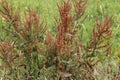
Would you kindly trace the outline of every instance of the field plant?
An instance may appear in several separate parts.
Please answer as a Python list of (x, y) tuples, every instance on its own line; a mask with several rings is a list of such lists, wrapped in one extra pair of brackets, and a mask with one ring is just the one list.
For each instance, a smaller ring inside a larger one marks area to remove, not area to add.
[(119, 70), (120, 66), (119, 63), (120, 61), (118, 53), (119, 47), (116, 49), (115, 54), (117, 54), (118, 58), (118, 60), (114, 60), (117, 66), (114, 70), (113, 62), (112, 64), (111, 60), (113, 55), (112, 46), (113, 32), (111, 27), (112, 25), (112, 16), (111, 16), (107, 14), (101, 18), (99, 14), (93, 15), (97, 17), (96, 18), (94, 24), (91, 31), (90, 32), (90, 36), (86, 42), (82, 39), (85, 35), (83, 31), (83, 27), (82, 25), (87, 18), (88, 18), (86, 14), (85, 13), (88, 0), (72, 0), (74, 1), (67, 0), (57, 4), (57, 5), (59, 16), (54, 18), (54, 27), (52, 27), (56, 30), (53, 32), (48, 28), (47, 22), (44, 21), (36, 10), (29, 7), (24, 11), (24, 15), (18, 10), (14, 9), (13, 5), (7, 0), (1, 0), (0, 3), (0, 15), (1, 21), (0, 26), (4, 33), (0, 41), (0, 57), (1, 61), (0, 70), (0, 76), (2, 80), (119, 80), (120, 78)]

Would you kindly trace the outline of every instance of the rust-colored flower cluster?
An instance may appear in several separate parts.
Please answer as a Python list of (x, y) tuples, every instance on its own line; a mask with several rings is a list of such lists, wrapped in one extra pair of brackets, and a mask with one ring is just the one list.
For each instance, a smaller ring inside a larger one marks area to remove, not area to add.
[(93, 55), (96, 50), (100, 50), (101, 49), (106, 50), (103, 52), (107, 53), (111, 53), (111, 45), (109, 41), (109, 40), (112, 36), (111, 23), (110, 21), (112, 17), (108, 18), (108, 17), (104, 19), (104, 22), (100, 21), (102, 22), (98, 22), (98, 16), (94, 27), (92, 31), (92, 34), (91, 39), (89, 43), (90, 43), (89, 48), (86, 48), (89, 50), (85, 50), (89, 52), (90, 51), (92, 55)]
[(81, 18), (81, 15), (82, 17), (85, 11), (86, 7), (86, 5), (88, 0), (74, 0), (75, 9), (76, 15), (76, 20), (80, 18)]
[(9, 45), (9, 42), (7, 40), (3, 42), (1, 40), (0, 43), (0, 53), (1, 53), (0, 57), (4, 62), (7, 66), (7, 67), (11, 67), (14, 60), (14, 58), (15, 60), (17, 56), (15, 55), (18, 55), (14, 52), (13, 47), (14, 49), (14, 42), (12, 41)]
[(68, 0), (66, 3), (64, 0), (62, 5), (58, 5), (59, 12), (60, 16), (60, 23), (57, 28), (57, 29), (56, 33), (57, 31), (56, 38), (56, 44), (58, 48), (58, 53), (60, 53), (60, 49), (67, 43), (68, 45), (69, 41), (73, 40), (72, 39), (73, 34), (74, 36), (73, 32), (74, 34), (74, 27), (73, 26), (77, 27), (74, 25), (74, 23), (75, 21), (81, 18), (81, 17), (84, 13), (85, 12), (85, 8), (87, 1), (88, 0), (77, 0), (79, 1), (75, 0), (74, 3), (76, 4), (74, 4), (76, 15), (75, 13), (75, 17), (73, 17), (71, 12), (72, 8), (72, 3)]
[[(25, 11), (24, 18), (21, 18), (20, 12), (19, 11), (17, 12), (14, 11), (12, 7), (8, 2), (9, 1), (5, 0), (3, 2), (2, 0), (0, 4), (2, 9), (0, 10), (0, 14), (5, 21), (9, 23), (10, 23), (10, 28), (11, 26), (14, 28), (10, 29), (5, 28), (5, 26), (3, 26), (3, 30), (4, 29), (7, 31), (11, 32), (11, 33), (19, 38), (20, 42), (25, 41), (27, 41), (28, 45), (27, 43), (26, 49), (26, 50), (30, 52), (33, 48), (33, 45), (36, 45), (38, 48), (38, 44), (37, 44), (39, 41), (40, 36), (45, 32), (46, 28), (45, 27), (47, 26), (42, 23), (44, 22), (40, 23), (40, 17), (36, 11), (31, 9), (30, 9), (27, 11)], [(31, 49), (30, 51), (28, 50), (27, 49)]]
[[(75, 25), (75, 22), (79, 19), (80, 19), (82, 15), (83, 15), (85, 10), (85, 6), (87, 2), (87, 0), (82, 0), (74, 1), (75, 3), (74, 8), (75, 6), (75, 13), (76, 11), (75, 18), (72, 14), (72, 2), (71, 4), (70, 0), (66, 1), (67, 2), (63, 1), (63, 4), (59, 5), (58, 6), (59, 13), (60, 15), (60, 19), (55, 21), (57, 22), (56, 36), (55, 39), (56, 52), (55, 52), (57, 55), (56, 63), (58, 72), (61, 71), (61, 72), (65, 72), (65, 66), (67, 66), (67, 64), (64, 64), (61, 60), (63, 57), (65, 61), (68, 61), (70, 59), (70, 55), (73, 53), (79, 52), (79, 50), (78, 50), (80, 46), (79, 45), (81, 42), (74, 41), (75, 39), (76, 41), (78, 37), (75, 37), (74, 31), (75, 27), (79, 27)], [(54, 39), (50, 37), (50, 36), (49, 34), (50, 39), (52, 39)], [(76, 45), (75, 47), (76, 43), (78, 43), (77, 46)], [(52, 40), (49, 42), (54, 41)]]
[(3, 17), (4, 15), (5, 20), (9, 21), (7, 22), (11, 22), (12, 19), (13, 21), (13, 16), (11, 15), (15, 14), (13, 12), (12, 5), (8, 3), (8, 0), (4, 0), (6, 1), (1, 1), (0, 4), (2, 7), (1, 11), (0, 9), (0, 13)]
[(68, 2), (63, 2), (63, 5), (58, 5), (59, 12), (60, 14), (60, 25), (58, 25), (57, 32), (56, 38), (57, 36), (56, 41), (56, 43), (59, 50), (60, 53), (60, 49), (65, 45), (66, 40), (65, 36), (66, 38), (66, 34), (70, 34), (69, 28), (70, 24), (72, 21), (72, 17), (71, 13), (72, 5), (70, 2), (71, 1), (66, 1)]
[(98, 18), (93, 29), (92, 36), (92, 40), (95, 42), (102, 39), (102, 38), (109, 39), (111, 37), (112, 33), (111, 28), (110, 30), (111, 26), (111, 23), (110, 22), (111, 18), (105, 18), (104, 23), (102, 22), (99, 23), (98, 20)]

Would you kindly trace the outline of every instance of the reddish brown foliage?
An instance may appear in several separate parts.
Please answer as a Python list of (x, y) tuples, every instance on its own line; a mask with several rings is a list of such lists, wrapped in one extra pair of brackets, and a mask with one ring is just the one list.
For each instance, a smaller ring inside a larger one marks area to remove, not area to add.
[(112, 17), (110, 18), (106, 18), (104, 21), (104, 23), (102, 22), (99, 23), (98, 20), (99, 19), (97, 19), (94, 27), (92, 33), (92, 39), (96, 44), (96, 41), (102, 39), (102, 38), (109, 39), (111, 37), (112, 33), (111, 28), (110, 30), (111, 26), (111, 25), (110, 21)]
[(70, 25), (70, 24), (72, 21), (71, 9), (72, 7), (71, 3), (68, 1), (67, 2), (63, 2), (63, 4), (62, 5), (58, 5), (58, 7), (60, 15), (60, 24), (57, 29), (57, 33), (56, 38), (57, 36), (56, 41), (56, 42), (58, 49), (58, 53), (60, 53), (60, 49), (64, 46), (66, 41), (64, 40), (66, 40), (65, 36), (66, 34), (70, 34), (70, 31), (68, 29)]
[(15, 14), (13, 12), (12, 5), (8, 3), (8, 0), (3, 0), (5, 1), (1, 1), (0, 4), (2, 6), (2, 10), (0, 10), (0, 13), (3, 17), (4, 15), (5, 20), (9, 21), (7, 22), (11, 22), (12, 19), (13, 21), (13, 16), (11, 15)]
[(13, 49), (14, 43), (15, 42), (11, 42), (9, 45), (9, 42), (6, 40), (5, 42), (1, 42), (0, 40), (0, 54), (1, 52), (0, 58), (4, 61), (7, 66), (7, 67), (11, 67), (12, 65), (11, 64), (13, 63), (14, 59), (16, 59), (17, 56), (16, 55)]
[(102, 22), (98, 22), (98, 18), (97, 17), (95, 25), (92, 31), (92, 33), (91, 40), (89, 42), (90, 44), (86, 51), (90, 52), (88, 51), (90, 51), (92, 55), (93, 55), (96, 50), (99, 49), (97, 50), (104, 49), (106, 50), (103, 52), (107, 53), (111, 53), (111, 45), (109, 41), (109, 40), (112, 36), (111, 23), (110, 21), (112, 17), (108, 18), (108, 17), (104, 19), (104, 22), (100, 21)]
[(85, 11), (86, 7), (86, 5), (88, 0), (74, 0), (75, 9), (76, 15), (76, 20), (80, 18), (81, 18), (81, 15), (82, 17)]

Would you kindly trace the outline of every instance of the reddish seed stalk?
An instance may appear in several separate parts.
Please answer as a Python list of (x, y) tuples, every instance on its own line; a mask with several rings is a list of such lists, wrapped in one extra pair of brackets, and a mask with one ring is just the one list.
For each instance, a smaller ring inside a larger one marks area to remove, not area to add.
[(96, 22), (92, 32), (92, 36), (90, 41), (91, 43), (89, 50), (90, 48), (91, 50), (91, 54), (94, 54), (95, 51), (99, 49), (99, 50), (102, 49), (107, 49), (105, 50), (110, 51), (111, 48), (108, 46), (112, 46), (108, 43), (110, 42), (108, 42), (102, 45), (99, 45), (100, 43), (106, 40), (106, 41), (110, 39), (112, 35), (111, 26), (111, 25), (110, 21), (112, 17), (108, 18), (106, 18), (105, 17), (104, 22), (98, 22), (98, 19), (96, 19)]
[(60, 15), (60, 20), (61, 20), (60, 24), (57, 29), (57, 36), (56, 34), (57, 37), (56, 44), (58, 48), (58, 54), (60, 54), (60, 50), (65, 44), (65, 37), (66, 33), (70, 33), (68, 31), (69, 26), (72, 21), (72, 17), (71, 12), (72, 5), (71, 5), (70, 1), (66, 1), (68, 2), (63, 2), (63, 5), (58, 5), (58, 7)]
[(87, 2), (89, 0), (74, 0), (74, 3), (76, 15), (75, 17), (77, 17), (75, 19), (77, 20), (81, 18), (83, 15), (85, 11)]

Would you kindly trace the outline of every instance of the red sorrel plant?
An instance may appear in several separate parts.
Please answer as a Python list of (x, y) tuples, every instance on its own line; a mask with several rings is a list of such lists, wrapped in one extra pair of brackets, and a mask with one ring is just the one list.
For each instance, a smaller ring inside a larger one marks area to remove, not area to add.
[(75, 16), (76, 18), (75, 19), (77, 20), (81, 18), (84, 14), (86, 7), (87, 1), (89, 0), (74, 0), (75, 11), (76, 15)]
[[(81, 48), (81, 41), (80, 43), (77, 35), (75, 38), (76, 33), (75, 35), (74, 31), (75, 33), (74, 29), (75, 30), (74, 28), (79, 26), (77, 25), (75, 25), (75, 21), (77, 21), (83, 14), (85, 10), (85, 5), (81, 5), (84, 4), (86, 4), (87, 0), (82, 1), (80, 0), (78, 1), (80, 2), (76, 1), (75, 2), (75, 9), (77, 10), (75, 16), (76, 17), (73, 17), (71, 12), (72, 8), (72, 3), (69, 1), (65, 2), (64, 0), (62, 5), (58, 5), (58, 8), (60, 16), (59, 22), (57, 19), (56, 22), (57, 26), (56, 31), (56, 36), (54, 41), (54, 38), (50, 35), (52, 34), (48, 31), (46, 41), (51, 48), (50, 50), (53, 50), (53, 46), (50, 45), (52, 44), (51, 43), (55, 45), (54, 47), (54, 51), (53, 53), (57, 56), (52, 57), (52, 61), (53, 60), (55, 59), (56, 65), (57, 70), (56, 70), (58, 75), (58, 79), (63, 79), (67, 76), (64, 76), (64, 74), (69, 75), (68, 77), (70, 77), (70, 74), (74, 79), (77, 73), (79, 73), (79, 70), (74, 70), (74, 68), (71, 67), (73, 67), (78, 68), (78, 64), (76, 62), (74, 65), (68, 64), (69, 60), (72, 60), (74, 61), (81, 58), (75, 56), (74, 59), (70, 58), (72, 57), (76, 54), (75, 53), (78, 55), (80, 51), (79, 50), (80, 46)], [(79, 10), (82, 9), (83, 11)], [(50, 53), (49, 53), (47, 54), (52, 54)], [(78, 41), (74, 41), (77, 40), (78, 40)], [(73, 73), (73, 69), (74, 71)], [(72, 27), (73, 26), (75, 27)], [(76, 74), (75, 72), (76, 71)]]
[(60, 6), (59, 4), (58, 7), (60, 15), (60, 22), (61, 20), (60, 25), (59, 24), (56, 32), (57, 32), (56, 38), (57, 36), (56, 42), (58, 49), (57, 47), (58, 51), (57, 53), (59, 54), (57, 55), (61, 55), (61, 49), (64, 47), (65, 43), (69, 42), (66, 40), (70, 40), (66, 38), (66, 34), (71, 34), (71, 33), (70, 29), (68, 29), (70, 25), (70, 24), (72, 21), (72, 16), (70, 11), (71, 11), (72, 6), (70, 2), (69, 1), (67, 2), (63, 2), (63, 5)]
[(13, 51), (13, 48), (14, 42), (10, 43), (12, 44), (8, 44), (8, 43), (6, 40), (4, 43), (0, 41), (0, 45), (1, 57), (0, 55), (1, 58), (4, 62), (6, 67), (9, 68), (12, 66), (12, 63), (16, 57), (16, 56)]
[[(100, 62), (105, 61), (103, 60), (108, 59), (111, 53), (111, 47), (110, 40), (112, 36), (111, 24), (110, 21), (112, 17), (108, 18), (108, 17), (104, 19), (104, 22), (100, 21), (102, 22), (98, 22), (98, 17), (97, 17), (95, 25), (92, 31), (92, 34), (90, 39), (87, 43), (85, 50), (85, 54), (83, 54), (84, 56), (85, 61), (90, 69), (91, 69), (90, 72), (91, 75), (92, 73), (91, 77), (92, 76), (92, 74), (94, 79), (94, 74), (93, 75), (94, 68), (94, 66), (98, 64)], [(100, 56), (103, 55), (103, 58), (98, 57)]]
[(97, 55), (97, 54), (101, 49), (102, 51), (102, 53), (107, 56), (110, 54), (111, 54), (111, 48), (110, 39), (112, 36), (111, 24), (110, 21), (112, 17), (108, 18), (108, 17), (104, 19), (104, 22), (98, 22), (98, 18), (97, 17), (96, 22), (94, 28), (93, 28), (91, 37), (90, 41), (89, 41), (87, 46), (86, 49), (87, 57), (90, 56), (88, 57), (93, 56)]
[[(10, 32), (14, 36), (14, 40), (15, 38), (16, 40), (15, 44), (18, 50), (16, 51), (20, 50), (22, 53), (24, 62), (19, 65), (23, 65), (24, 64), (27, 69), (25, 68), (26, 71), (23, 78), (32, 79), (33, 79), (32, 75), (33, 76), (34, 75), (34, 79), (36, 75), (37, 77), (39, 73), (40, 64), (38, 58), (38, 53), (41, 53), (41, 49), (40, 44), (43, 42), (39, 39), (41, 39), (42, 35), (45, 31), (45, 26), (42, 21), (42, 23), (40, 23), (40, 18), (37, 12), (31, 9), (30, 8), (27, 12), (26, 10), (25, 13), (24, 18), (21, 17), (20, 12), (15, 12), (11, 5), (12, 4), (9, 4), (7, 0), (3, 1), (1, 1), (0, 6), (1, 6), (0, 15), (1, 15), (3, 19), (4, 17), (5, 22), (11, 25), (12, 29), (8, 30), (10, 29), (5, 28), (5, 26), (3, 26), (3, 29)], [(33, 65), (37, 66), (36, 67), (35, 69)]]
[[(7, 26), (3, 26), (3, 29), (8, 32), (11, 33), (12, 37), (7, 36), (8, 41), (0, 41), (0, 55), (2, 62), (6, 65), (2, 65), (7, 71), (11, 71), (12, 75), (6, 74), (8, 76), (3, 76), (4, 79), (12, 79), (8, 77), (13, 77), (13, 79), (17, 80), (25, 79), (26, 80), (42, 80), (46, 79), (55, 80), (68, 80), (72, 79), (79, 80), (79, 79), (84, 80), (92, 80), (97, 78), (94, 74), (94, 69), (95, 65), (100, 65), (97, 63), (101, 63), (104, 60), (109, 58), (109, 55), (111, 55), (111, 47), (110, 40), (112, 36), (111, 24), (110, 21), (112, 17), (106, 17), (103, 22), (101, 20), (100, 23), (97, 16), (96, 22), (91, 34), (91, 37), (87, 43), (87, 45), (82, 43), (82, 37), (80, 36), (78, 32), (84, 19), (81, 18), (84, 17), (85, 10), (86, 8), (87, 0), (74, 0), (74, 5), (69, 1), (71, 0), (65, 1), (63, 1), (61, 5), (59, 4), (57, 5), (60, 16), (59, 19), (56, 19), (56, 33), (54, 37), (49, 30), (46, 30), (46, 25), (42, 22), (40, 17), (36, 11), (32, 9), (27, 9), (29, 10), (24, 11), (24, 16), (21, 16), (21, 13), (18, 11), (14, 11), (14, 10), (11, 4), (9, 4), (7, 0), (2, 0), (0, 4), (1, 10), (0, 8), (0, 13), (1, 17), (5, 20), (3, 22), (7, 24), (12, 28), (9, 29), (5, 27)], [(41, 38), (43, 37), (45, 30), (46, 32), (47, 32), (44, 39)], [(103, 59), (99, 58), (99, 54), (103, 56)], [(75, 14), (72, 14), (72, 9), (74, 9)], [(0, 69), (4, 71), (3, 67)], [(81, 32), (80, 34), (83, 35)], [(9, 72), (4, 72), (7, 73)]]
[(3, 74), (3, 79), (6, 79), (4, 80), (9, 79), (16, 79), (19, 75), (15, 73), (18, 71), (17, 68), (21, 61), (20, 56), (21, 58), (20, 51), (16, 51), (14, 48), (14, 43), (16, 42), (12, 41), (8, 42), (7, 38), (4, 42), (0, 41), (0, 53), (1, 53), (0, 57), (2, 61), (2, 64), (1, 68), (3, 72), (2, 76)]
[(56, 22), (58, 23), (56, 34), (56, 43), (58, 51), (59, 52), (57, 52), (59, 56), (62, 51), (60, 51), (62, 47), (64, 48), (66, 44), (68, 46), (69, 43), (69, 46), (72, 45), (72, 41), (71, 43), (73, 37), (74, 37), (75, 34), (73, 34), (74, 32), (74, 27), (71, 26), (79, 27), (74, 24), (77, 19), (81, 18), (81, 17), (84, 13), (85, 9), (85, 5), (87, 2), (87, 0), (83, 0), (82, 2), (82, 0), (76, 1), (74, 1), (75, 5), (75, 13), (76, 11), (75, 17), (73, 17), (71, 12), (72, 6), (72, 4), (69, 0), (66, 2), (63, 1), (63, 5), (58, 5), (58, 7), (60, 15), (60, 22), (59, 24), (57, 20)]

